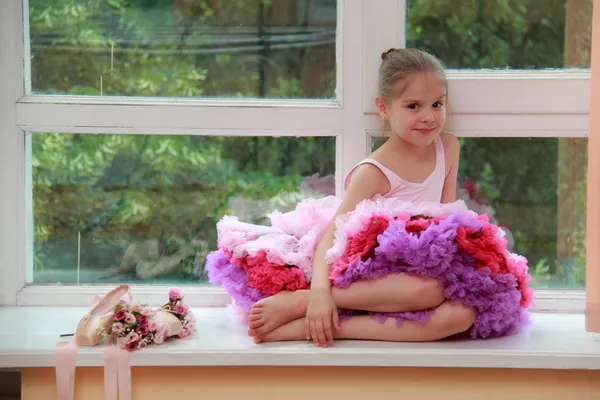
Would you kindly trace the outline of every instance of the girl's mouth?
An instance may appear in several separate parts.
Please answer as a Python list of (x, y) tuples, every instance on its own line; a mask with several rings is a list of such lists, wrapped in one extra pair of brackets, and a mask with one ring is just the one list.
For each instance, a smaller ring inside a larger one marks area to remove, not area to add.
[(435, 129), (431, 128), (429, 129), (414, 129), (418, 132), (424, 135), (427, 135), (431, 133)]

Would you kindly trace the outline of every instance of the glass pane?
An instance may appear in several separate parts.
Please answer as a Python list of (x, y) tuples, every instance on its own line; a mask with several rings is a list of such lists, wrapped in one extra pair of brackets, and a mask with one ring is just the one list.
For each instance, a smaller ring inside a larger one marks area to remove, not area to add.
[(336, 7), (335, 0), (118, 0), (29, 0), (29, 8), (32, 92), (38, 94), (59, 94), (115, 96), (277, 98), (333, 98), (336, 85), (335, 57)]
[[(585, 282), (585, 253), (587, 158), (587, 138), (461, 138), (461, 160), (457, 198), (465, 200), (471, 210), (488, 214), (489, 219), (507, 229), (510, 249), (528, 258), (534, 288), (573, 289), (583, 289)], [(386, 139), (378, 138), (372, 140), (374, 149), (380, 146)]]
[(589, 68), (590, 62), (592, 15), (592, 0), (417, 0), (407, 0), (407, 47), (415, 47), (430, 51), (444, 61), (450, 69), (506, 68), (511, 69), (584, 68)]
[(122, 282), (145, 283), (178, 283), (205, 281), (204, 263), (206, 254), (216, 248), (216, 224), (224, 214), (232, 214), (247, 222), (265, 223), (267, 214), (275, 209), (285, 212), (293, 209), (302, 198), (334, 194), (335, 137), (294, 138), (67, 134), (50, 133), (27, 135), (31, 151), (33, 223), (33, 284), (107, 283)]

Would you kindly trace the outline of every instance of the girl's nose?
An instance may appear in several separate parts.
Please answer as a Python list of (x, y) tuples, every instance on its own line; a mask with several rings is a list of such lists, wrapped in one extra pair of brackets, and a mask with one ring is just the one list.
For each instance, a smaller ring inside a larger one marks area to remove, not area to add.
[(423, 122), (430, 122), (434, 120), (434, 117), (432, 112), (430, 111), (425, 111), (421, 118)]

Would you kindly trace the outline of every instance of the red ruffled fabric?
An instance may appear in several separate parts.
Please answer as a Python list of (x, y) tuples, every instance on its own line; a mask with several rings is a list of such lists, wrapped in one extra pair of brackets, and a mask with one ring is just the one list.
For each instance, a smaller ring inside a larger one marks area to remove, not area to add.
[(355, 262), (364, 258), (377, 246), (377, 237), (388, 228), (390, 221), (390, 217), (383, 215), (374, 215), (364, 220), (364, 227), (357, 232), (349, 236), (346, 246), (345, 252), (336, 264), (330, 275), (331, 282), (338, 277)]

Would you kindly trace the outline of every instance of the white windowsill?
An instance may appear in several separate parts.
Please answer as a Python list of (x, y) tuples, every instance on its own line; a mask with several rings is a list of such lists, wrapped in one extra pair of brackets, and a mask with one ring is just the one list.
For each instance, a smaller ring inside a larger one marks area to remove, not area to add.
[[(524, 333), (512, 337), (490, 340), (441, 342), (435, 343), (405, 343), (338, 341), (329, 349), (317, 348), (306, 342), (273, 343), (257, 345), (246, 335), (244, 327), (232, 323), (227, 308), (193, 308), (198, 321), (198, 331), (184, 339), (176, 339), (167, 344), (144, 349), (132, 354), (131, 366), (374, 366), (510, 368), (569, 369), (600, 369), (600, 342), (594, 340), (591, 334), (584, 331), (584, 314), (562, 314), (542, 313), (533, 315), (533, 323)], [(53, 350), (61, 334), (73, 331), (85, 308), (45, 307), (0, 307), (0, 368), (52, 367), (54, 360)], [(78, 349), (77, 366), (103, 366), (103, 346)]]

